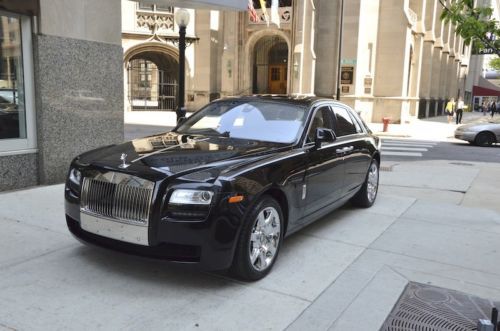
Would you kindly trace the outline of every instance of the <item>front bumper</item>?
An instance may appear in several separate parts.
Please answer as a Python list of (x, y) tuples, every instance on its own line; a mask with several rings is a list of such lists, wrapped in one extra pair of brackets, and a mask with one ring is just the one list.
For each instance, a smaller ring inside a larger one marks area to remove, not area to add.
[(114, 250), (136, 255), (160, 259), (172, 262), (189, 264), (204, 270), (220, 270), (227, 269), (231, 266), (238, 236), (243, 217), (241, 206), (237, 207), (229, 206), (218, 206), (214, 208), (217, 212), (210, 215), (206, 220), (201, 222), (179, 221), (171, 219), (160, 219), (157, 213), (152, 213), (157, 217), (151, 217), (148, 228), (149, 236), (149, 245), (145, 246), (126, 242), (102, 236), (83, 230), (80, 225), (80, 209), (79, 200), (66, 186), (65, 195), (66, 220), (69, 231), (78, 239), (83, 242)]
[(461, 131), (457, 131), (459, 132), (455, 132), (454, 137), (457, 139), (473, 142), (474, 141), (477, 134), (476, 132), (471, 132)]

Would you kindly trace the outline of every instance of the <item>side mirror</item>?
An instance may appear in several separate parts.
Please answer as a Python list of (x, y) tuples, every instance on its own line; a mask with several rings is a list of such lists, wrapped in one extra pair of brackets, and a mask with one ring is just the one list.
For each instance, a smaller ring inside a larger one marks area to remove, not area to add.
[(316, 148), (320, 148), (323, 142), (333, 142), (336, 140), (336, 136), (333, 130), (325, 128), (318, 128), (316, 129), (315, 140), (315, 146)]

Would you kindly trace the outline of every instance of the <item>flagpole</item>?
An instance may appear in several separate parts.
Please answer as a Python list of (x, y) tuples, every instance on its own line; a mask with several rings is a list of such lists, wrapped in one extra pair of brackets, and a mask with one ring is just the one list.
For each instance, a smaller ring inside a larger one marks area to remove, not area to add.
[(340, 22), (339, 37), (338, 58), (337, 79), (337, 91), (336, 100), (340, 100), (340, 92), (341, 72), (341, 58), (342, 52), (343, 32), (343, 25), (344, 5), (344, 0), (341, 0)]

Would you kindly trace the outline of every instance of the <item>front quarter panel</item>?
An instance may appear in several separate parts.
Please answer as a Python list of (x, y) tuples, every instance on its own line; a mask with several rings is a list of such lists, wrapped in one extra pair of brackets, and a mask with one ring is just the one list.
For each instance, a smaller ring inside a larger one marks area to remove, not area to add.
[(226, 172), (220, 177), (220, 181), (228, 183), (231, 194), (241, 194), (246, 198), (240, 203), (245, 212), (249, 211), (253, 205), (263, 194), (280, 195), (285, 198), (281, 202), (283, 211), (287, 220), (288, 229), (295, 227), (302, 214), (303, 201), (301, 198), (301, 192), (304, 181), (305, 171), (307, 164), (307, 153), (301, 149), (292, 149), (290, 151), (279, 153), (271, 157), (243, 167)]

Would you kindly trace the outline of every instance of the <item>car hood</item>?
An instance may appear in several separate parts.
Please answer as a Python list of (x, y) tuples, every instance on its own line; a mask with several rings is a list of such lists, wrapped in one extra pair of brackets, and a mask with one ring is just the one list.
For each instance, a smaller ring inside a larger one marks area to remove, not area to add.
[(181, 134), (173, 132), (133, 140), (122, 144), (109, 146), (88, 152), (78, 157), (78, 162), (83, 165), (91, 165), (106, 168), (104, 169), (137, 174), (156, 172), (165, 176), (169, 176), (211, 170), (210, 174), (204, 177), (216, 178), (218, 174), (214, 169), (221, 169), (264, 158), (270, 154), (291, 147), (283, 144), (250, 140), (236, 139), (225, 137)]

